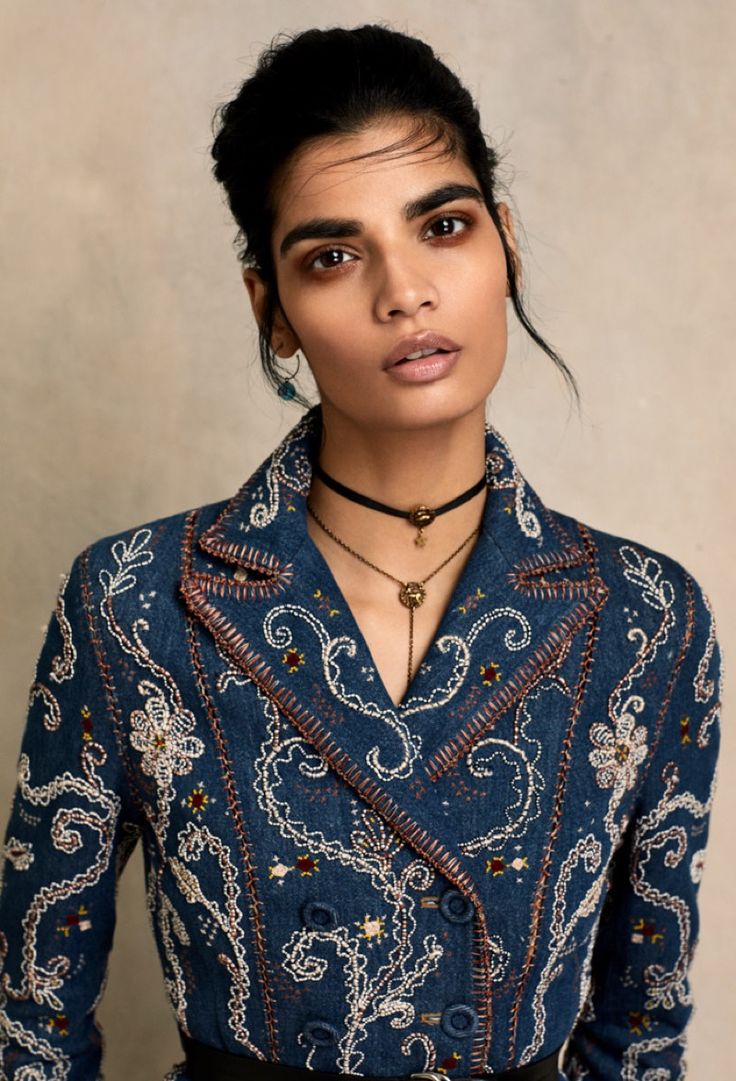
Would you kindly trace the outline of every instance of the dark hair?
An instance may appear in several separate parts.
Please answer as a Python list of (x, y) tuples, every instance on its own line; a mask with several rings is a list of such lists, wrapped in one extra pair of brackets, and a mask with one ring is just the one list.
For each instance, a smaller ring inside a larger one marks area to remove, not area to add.
[[(241, 264), (256, 268), (268, 288), (264, 316), (259, 332), (260, 355), (267, 380), (277, 388), (282, 380), (270, 342), (274, 315), (279, 301), (271, 245), (278, 180), (295, 152), (308, 141), (324, 136), (357, 133), (374, 119), (403, 115), (415, 118), (416, 124), (408, 137), (388, 150), (400, 152), (426, 135), (425, 147), (441, 142), (445, 153), (459, 153), (475, 174), (504, 248), (510, 297), (522, 326), (562, 372), (579, 405), (580, 397), (576, 380), (561, 357), (544, 341), (527, 316), (519, 294), (516, 268), (496, 204), (498, 154), (481, 132), (479, 112), (469, 92), (426, 43), (381, 25), (367, 25), (355, 28), (310, 29), (293, 37), (280, 35), (261, 53), (254, 74), (243, 82), (234, 100), (219, 106), (213, 119), (213, 175), (224, 187), (232, 214), (239, 228), (235, 239)], [(311, 404), (299, 393), (294, 400), (308, 408)]]

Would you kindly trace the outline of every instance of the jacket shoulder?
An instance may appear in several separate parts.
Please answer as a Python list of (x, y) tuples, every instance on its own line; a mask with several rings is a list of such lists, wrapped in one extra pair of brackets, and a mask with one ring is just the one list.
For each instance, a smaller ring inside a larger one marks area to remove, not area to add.
[(607, 606), (609, 630), (615, 628), (628, 639), (633, 626), (641, 629), (649, 642), (664, 639), (667, 648), (658, 651), (663, 663), (677, 671), (686, 652), (689, 656), (689, 665), (697, 664), (697, 674), (690, 673), (697, 685), (705, 679), (703, 673), (708, 670), (712, 685), (722, 695), (722, 656), (716, 619), (710, 597), (703, 585), (685, 565), (672, 556), (633, 538), (617, 535), (580, 522), (569, 516), (553, 511), (560, 524), (573, 534), (581, 537), (581, 527), (591, 538), (597, 572), (609, 591)]
[(567, 533), (579, 537), (584, 530), (591, 538), (598, 572), (609, 589), (621, 595), (641, 596), (643, 581), (650, 582), (650, 587), (681, 595), (691, 588), (701, 597), (707, 597), (702, 585), (691, 571), (673, 556), (632, 537), (619, 535), (599, 528), (552, 509), (550, 514)]
[(121, 530), (94, 539), (75, 557), (74, 566), (84, 562), (91, 582), (112, 575), (117, 575), (122, 583), (137, 569), (145, 565), (148, 588), (174, 590), (182, 574), (182, 565), (191, 529), (195, 530), (197, 535), (215, 521), (231, 500), (224, 499), (136, 524)]

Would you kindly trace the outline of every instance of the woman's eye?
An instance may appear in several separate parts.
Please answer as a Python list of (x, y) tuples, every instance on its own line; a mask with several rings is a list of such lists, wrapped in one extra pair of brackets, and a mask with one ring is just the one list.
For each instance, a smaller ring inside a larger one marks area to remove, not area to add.
[(309, 261), (310, 268), (315, 268), (319, 270), (328, 269), (341, 266), (353, 258), (349, 253), (341, 249), (327, 249), (320, 252)]
[(454, 215), (443, 215), (432, 222), (429, 226), (429, 231), (436, 237), (455, 235), (468, 228), (469, 222), (464, 218)]

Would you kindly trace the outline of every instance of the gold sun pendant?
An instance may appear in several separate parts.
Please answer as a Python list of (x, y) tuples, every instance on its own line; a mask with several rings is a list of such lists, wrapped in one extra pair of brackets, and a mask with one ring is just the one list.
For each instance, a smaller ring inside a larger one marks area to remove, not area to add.
[(426, 595), (424, 587), (421, 583), (415, 582), (408, 582), (403, 584), (399, 594), (399, 599), (404, 606), (410, 609), (414, 609), (420, 606), (424, 602)]

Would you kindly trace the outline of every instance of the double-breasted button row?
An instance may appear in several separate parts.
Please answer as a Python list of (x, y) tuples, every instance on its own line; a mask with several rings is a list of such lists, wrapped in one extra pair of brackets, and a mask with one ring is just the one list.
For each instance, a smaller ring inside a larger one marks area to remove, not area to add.
[[(448, 889), (438, 899), (429, 897), (423, 900), (423, 907), (436, 907), (449, 922), (463, 924), (472, 920), (475, 910), (473, 903), (458, 890)], [(338, 918), (335, 906), (325, 901), (311, 900), (302, 905), (301, 914), (304, 926), (312, 930), (330, 930), (337, 926)]]
[[(469, 1037), (476, 1031), (479, 1021), (477, 1012), (469, 1005), (462, 1003), (448, 1005), (440, 1014), (432, 1014), (432, 1024), (438, 1024), (448, 1036), (455, 1040)], [(475, 910), (474, 905), (458, 890), (448, 889), (438, 898), (426, 898), (449, 922), (463, 924), (472, 920)], [(320, 900), (309, 900), (302, 905), (301, 914), (303, 925), (313, 931), (329, 931), (338, 925), (338, 914), (334, 905)], [(305, 1039), (314, 1046), (326, 1046), (336, 1044), (340, 1035), (335, 1026), (326, 1021), (312, 1020), (306, 1023), (302, 1031)]]
[[(447, 1006), (440, 1014), (423, 1015), (422, 1018), (435, 1024), (439, 1023), (443, 1031), (454, 1040), (468, 1038), (474, 1034), (478, 1027), (479, 1019), (476, 1009), (464, 1003), (458, 1003)], [(336, 1044), (339, 1035), (337, 1028), (328, 1022), (321, 1020), (310, 1020), (304, 1025), (303, 1034), (306, 1040), (316, 1046), (326, 1046)]]

